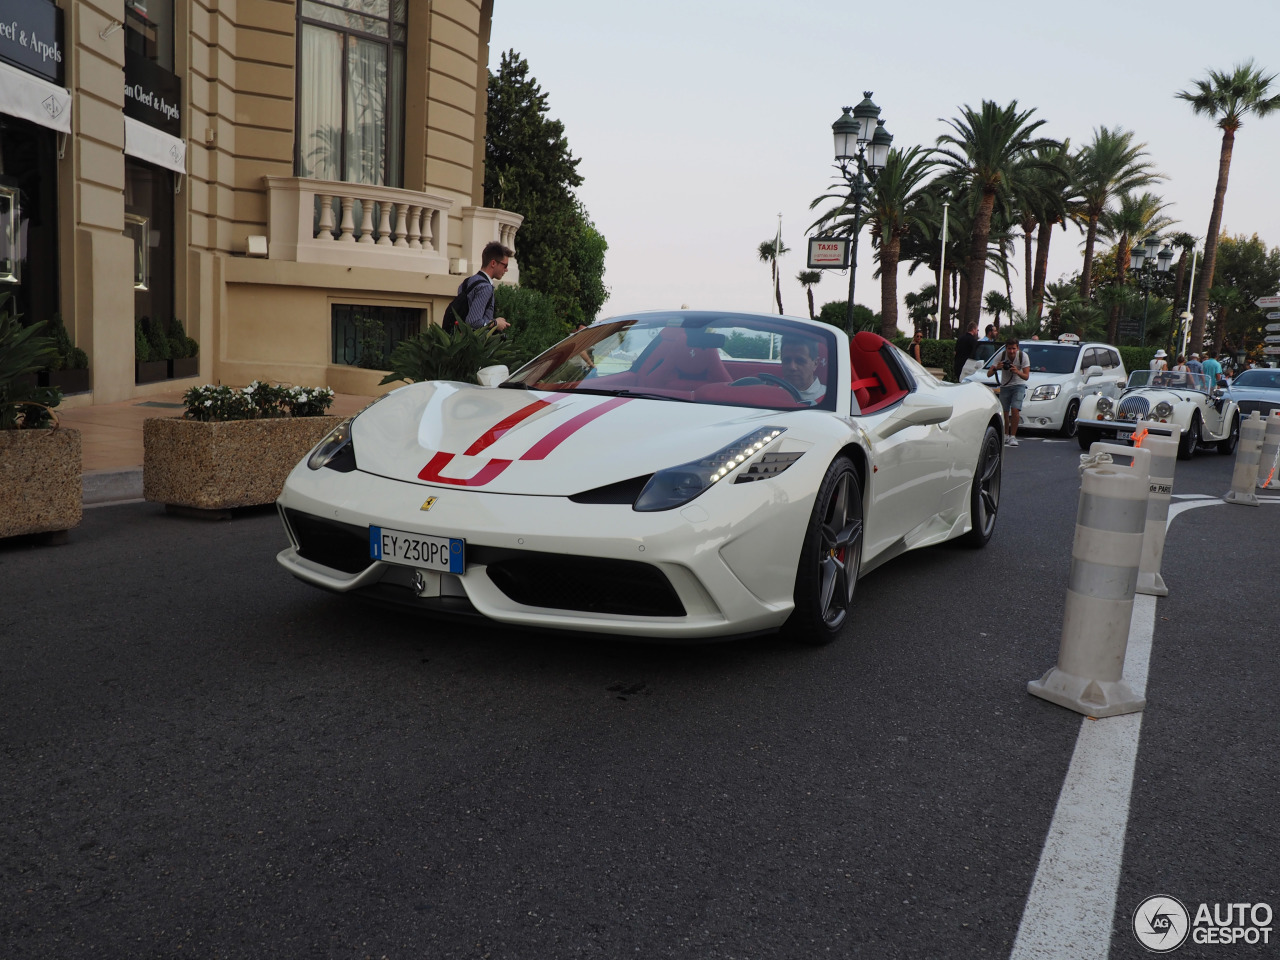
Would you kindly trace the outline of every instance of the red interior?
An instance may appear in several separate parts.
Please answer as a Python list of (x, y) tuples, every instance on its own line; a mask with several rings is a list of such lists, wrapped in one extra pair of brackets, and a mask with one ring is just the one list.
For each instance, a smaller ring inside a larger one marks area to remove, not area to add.
[(882, 336), (862, 330), (850, 340), (850, 358), (853, 371), (853, 381), (854, 393), (862, 413), (870, 413), (892, 404), (901, 399), (908, 391), (900, 385), (884, 353), (893, 348)]

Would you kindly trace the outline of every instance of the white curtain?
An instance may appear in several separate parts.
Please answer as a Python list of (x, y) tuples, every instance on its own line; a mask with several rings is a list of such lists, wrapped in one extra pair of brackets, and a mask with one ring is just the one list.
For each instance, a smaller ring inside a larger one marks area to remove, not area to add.
[(342, 180), (342, 34), (309, 24), (302, 24), (302, 53), (300, 93), (300, 117), (298, 134), (299, 176), (327, 180)]
[(349, 37), (347, 95), (347, 119), (348, 131), (345, 181), (383, 185), (385, 176), (387, 80), (386, 45)]

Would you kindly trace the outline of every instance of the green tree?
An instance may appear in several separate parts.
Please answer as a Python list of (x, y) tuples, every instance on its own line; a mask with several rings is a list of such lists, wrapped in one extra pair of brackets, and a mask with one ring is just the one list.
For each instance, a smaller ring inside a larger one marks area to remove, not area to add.
[[(861, 331), (879, 333), (881, 329), (881, 317), (863, 304), (855, 304), (853, 311), (853, 329), (848, 331), (850, 336)], [(848, 300), (826, 302), (819, 311), (816, 319), (827, 324), (842, 330), (846, 329), (847, 308)]]
[(945, 121), (953, 131), (939, 137), (937, 155), (942, 166), (950, 168), (971, 193), (975, 207), (967, 261), (967, 288), (962, 306), (961, 325), (980, 318), (989, 239), (997, 200), (1008, 203), (1015, 164), (1026, 170), (1053, 167), (1052, 162), (1034, 155), (1034, 151), (1055, 146), (1055, 140), (1032, 136), (1045, 120), (1031, 120), (1035, 108), (1019, 112), (1016, 99), (1003, 107), (985, 99), (979, 111), (963, 106), (960, 118)]
[(1202, 345), (1210, 291), (1214, 283), (1217, 246), (1236, 133), (1250, 113), (1260, 119), (1280, 109), (1280, 92), (1272, 93), (1271, 86), (1276, 78), (1276, 74), (1266, 74), (1249, 59), (1229, 72), (1209, 70), (1207, 79), (1194, 81), (1194, 90), (1177, 92), (1176, 97), (1189, 102), (1195, 115), (1206, 115), (1215, 120), (1222, 133), (1218, 173), (1210, 219), (1206, 235), (1204, 257), (1194, 299), (1191, 338), (1192, 345)]
[(810, 319), (816, 319), (813, 289), (822, 279), (822, 270), (806, 270), (798, 273), (796, 279), (802, 286), (807, 296), (809, 315)]
[(898, 336), (898, 272), (903, 240), (918, 221), (924, 219), (931, 211), (931, 205), (921, 189), (935, 166), (928, 149), (914, 147), (906, 151), (890, 148), (885, 166), (873, 184), (870, 195), (868, 218), (876, 248), (881, 284), (881, 335), (889, 340)]
[[(1213, 335), (1214, 353), (1243, 349), (1247, 350), (1260, 344), (1265, 336), (1265, 312), (1255, 305), (1256, 298), (1274, 294), (1280, 287), (1280, 248), (1267, 249), (1266, 245), (1255, 233), (1252, 237), (1223, 235), (1218, 239), (1215, 285), (1210, 292), (1209, 301), (1217, 307), (1218, 319)], [(1204, 342), (1192, 339), (1192, 350)]]
[(1050, 162), (1050, 166), (1037, 165), (1033, 166), (1021, 161), (1015, 165), (1013, 180), (1013, 218), (1022, 230), (1025, 305), (1028, 317), (1039, 321), (1042, 311), (1048, 259), (1053, 227), (1060, 224), (1064, 230), (1069, 205), (1073, 191), (1073, 181), (1069, 140), (1032, 152), (1035, 159)]
[(548, 96), (529, 72), (529, 64), (512, 49), (502, 54), (498, 72), (489, 76), (484, 204), (521, 214), (525, 218), (518, 235), (521, 284), (552, 297), (567, 320), (575, 323), (592, 321), (608, 293), (602, 282), (606, 244), (573, 191), (584, 181), (577, 171), (579, 160), (572, 155), (560, 121), (549, 118)]
[(1077, 200), (1073, 207), (1073, 218), (1084, 227), (1086, 237), (1084, 259), (1079, 283), (1082, 300), (1088, 300), (1092, 292), (1094, 251), (1101, 218), (1113, 197), (1150, 185), (1163, 178), (1153, 170), (1150, 162), (1146, 160), (1146, 144), (1133, 142), (1134, 133), (1117, 127), (1113, 130), (1104, 127), (1095, 130), (1093, 141), (1084, 147), (1075, 159)]

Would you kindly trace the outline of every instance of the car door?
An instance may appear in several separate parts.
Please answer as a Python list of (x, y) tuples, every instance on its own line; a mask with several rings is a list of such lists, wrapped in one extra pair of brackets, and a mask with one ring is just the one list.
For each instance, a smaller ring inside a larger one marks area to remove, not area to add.
[[(867, 515), (865, 519), (864, 546), (868, 560), (901, 541), (909, 542), (928, 535), (933, 527), (950, 523), (962, 499), (966, 475), (952, 464), (957, 452), (950, 419), (934, 424), (909, 426), (886, 435), (904, 404), (900, 402), (870, 414), (855, 414), (856, 423), (866, 431), (871, 443), (872, 454)], [(948, 403), (951, 389), (922, 370), (923, 376), (916, 376), (910, 358), (901, 358), (896, 371), (910, 387), (909, 393), (924, 402)]]

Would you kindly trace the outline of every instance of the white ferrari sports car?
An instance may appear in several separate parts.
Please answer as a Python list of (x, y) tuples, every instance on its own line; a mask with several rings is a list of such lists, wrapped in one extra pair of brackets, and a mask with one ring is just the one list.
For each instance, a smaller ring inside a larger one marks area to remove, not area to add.
[(1117, 400), (1100, 393), (1087, 396), (1081, 406), (1077, 423), (1077, 439), (1081, 449), (1087, 450), (1093, 442), (1102, 439), (1129, 440), (1138, 421), (1143, 419), (1178, 424), (1181, 429), (1178, 459), (1190, 460), (1202, 444), (1214, 443), (1223, 455), (1233, 455), (1239, 438), (1240, 418), (1235, 402), (1224, 396), (1224, 391), (1211, 385), (1207, 375), (1191, 372), (1136, 370), (1130, 374), (1124, 390)]
[(859, 575), (906, 551), (958, 538), (982, 547), (992, 535), (1000, 499), (1002, 436), (999, 406), (986, 386), (942, 383), (877, 334), (850, 337), (823, 323), (777, 316), (679, 310), (602, 320), (562, 341), (495, 387), (425, 381), (396, 389), (332, 431), (292, 472), (277, 503), (291, 544), (277, 558), (292, 575), (319, 587), (445, 614), (471, 614), (514, 626), (692, 640), (782, 629), (809, 643), (832, 640), (846, 621)]

